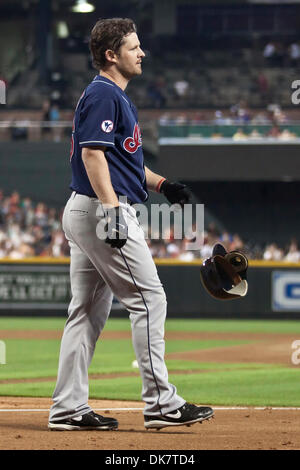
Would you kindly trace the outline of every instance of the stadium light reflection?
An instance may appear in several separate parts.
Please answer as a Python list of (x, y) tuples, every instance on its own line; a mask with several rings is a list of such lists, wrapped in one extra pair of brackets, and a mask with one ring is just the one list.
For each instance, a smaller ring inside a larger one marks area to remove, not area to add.
[(94, 11), (95, 10), (95, 6), (85, 0), (76, 0), (76, 1), (75, 5), (71, 8), (71, 11), (75, 13), (89, 13)]

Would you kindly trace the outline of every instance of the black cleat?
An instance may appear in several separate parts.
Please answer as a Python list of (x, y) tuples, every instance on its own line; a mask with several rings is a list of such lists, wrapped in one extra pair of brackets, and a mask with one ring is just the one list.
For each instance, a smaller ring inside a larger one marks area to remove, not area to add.
[(77, 430), (81, 431), (86, 430), (116, 430), (118, 427), (118, 421), (113, 418), (107, 418), (97, 414), (92, 411), (78, 417), (72, 418), (67, 418), (62, 420), (56, 421), (49, 421), (48, 426), (49, 430), (55, 430), (62, 431), (66, 430), (73, 431)]
[(166, 427), (172, 426), (189, 425), (209, 419), (213, 416), (214, 412), (212, 408), (208, 407), (198, 407), (192, 404), (185, 403), (182, 407), (174, 411), (161, 416), (144, 416), (144, 425), (146, 429), (154, 428), (159, 429)]

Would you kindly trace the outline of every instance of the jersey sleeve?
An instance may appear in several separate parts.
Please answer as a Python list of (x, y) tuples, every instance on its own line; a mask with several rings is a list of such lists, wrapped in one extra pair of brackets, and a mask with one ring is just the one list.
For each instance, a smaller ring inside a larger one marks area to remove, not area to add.
[(80, 147), (91, 147), (95, 146), (115, 147), (115, 131), (117, 119), (117, 104), (113, 98), (109, 98), (94, 100), (88, 99), (84, 104), (81, 111), (79, 119), (77, 131), (78, 131), (78, 139)]

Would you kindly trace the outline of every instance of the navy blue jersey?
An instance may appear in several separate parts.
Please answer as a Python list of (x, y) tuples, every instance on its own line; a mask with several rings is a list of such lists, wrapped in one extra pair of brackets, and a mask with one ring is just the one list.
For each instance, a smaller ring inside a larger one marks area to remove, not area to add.
[(113, 82), (105, 77), (97, 75), (84, 91), (76, 107), (73, 125), (71, 156), (72, 178), (70, 188), (80, 193), (93, 197), (97, 197), (91, 185), (82, 160), (82, 147), (106, 146), (105, 156), (108, 163), (112, 185), (117, 195), (124, 195), (134, 203), (144, 202), (148, 197), (144, 165), (141, 134), (136, 109), (124, 91)]

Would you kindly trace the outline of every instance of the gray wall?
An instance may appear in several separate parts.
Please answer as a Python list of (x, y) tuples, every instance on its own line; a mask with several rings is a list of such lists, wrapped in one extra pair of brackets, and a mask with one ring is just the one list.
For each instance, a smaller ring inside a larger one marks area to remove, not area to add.
[(70, 193), (69, 186), (71, 179), (71, 174), (69, 161), (70, 149), (70, 144), (67, 142), (60, 143), (48, 142), (42, 142), (30, 143), (26, 142), (0, 142), (0, 188), (9, 193), (16, 190), (20, 193), (21, 197), (30, 197), (35, 202), (44, 202), (51, 206), (58, 207), (62, 206)]
[[(71, 182), (70, 151), (70, 143), (68, 139), (67, 141), (57, 143), (49, 141), (37, 142), (18, 141), (4, 142), (0, 142), (0, 189), (2, 189), (7, 193), (17, 190), (22, 197), (30, 197), (35, 203), (44, 202), (49, 206), (59, 208), (63, 206), (71, 193), (69, 186)], [(146, 164), (152, 167), (153, 163), (151, 159), (153, 157), (146, 151), (144, 151)]]
[(182, 180), (199, 181), (203, 180), (210, 181), (300, 181), (300, 144), (266, 144), (262, 145), (248, 144), (205, 145), (188, 145), (188, 139), (178, 140), (178, 144), (160, 145), (158, 165), (162, 174), (167, 174), (169, 178), (178, 178), (179, 174)]

